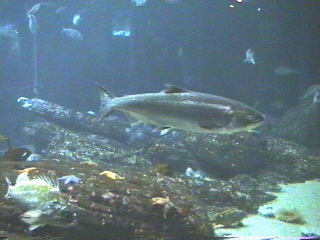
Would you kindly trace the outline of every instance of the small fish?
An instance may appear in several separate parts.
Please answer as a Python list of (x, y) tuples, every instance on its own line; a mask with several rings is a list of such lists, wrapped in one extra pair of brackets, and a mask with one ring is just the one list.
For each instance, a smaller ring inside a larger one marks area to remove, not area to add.
[(147, 2), (147, 0), (132, 0), (133, 3), (137, 6), (142, 6), (146, 4)]
[(74, 25), (79, 25), (83, 19), (82, 18), (82, 14), (86, 12), (87, 10), (85, 9), (83, 10), (78, 13), (73, 17), (73, 22), (72, 20), (73, 24)]
[(4, 157), (8, 159), (8, 161), (26, 161), (26, 160), (32, 153), (32, 151), (27, 148), (23, 147), (18, 147), (20, 148), (10, 148), (4, 153)]
[(29, 28), (32, 34), (37, 34), (38, 28), (39, 30), (39, 25), (35, 16), (36, 15), (34, 15), (30, 14), (32, 15), (28, 15), (29, 21)]
[(233, 225), (233, 224), (241, 222), (241, 221), (245, 216), (246, 218), (246, 214), (244, 211), (236, 209), (228, 209), (228, 210), (218, 213), (213, 216), (213, 221), (215, 225), (222, 225), (227, 227)]
[(56, 10), (56, 14), (63, 14), (65, 11), (67, 7), (68, 6), (61, 6)]
[(244, 62), (247, 62), (252, 64), (256, 64), (254, 56), (255, 54), (253, 50), (252, 49), (248, 49), (246, 52), (246, 54)]
[(278, 75), (283, 76), (294, 75), (299, 74), (299, 71), (296, 70), (292, 68), (285, 66), (279, 66), (275, 68), (274, 73)]
[(164, 198), (160, 197), (155, 197), (151, 199), (151, 201), (152, 205), (156, 205), (164, 207), (163, 208), (163, 216), (165, 220), (166, 218), (168, 213), (171, 209), (176, 208), (174, 204), (170, 201), (169, 197)]
[(27, 15), (33, 15), (37, 13), (42, 6), (54, 7), (56, 6), (55, 3), (51, 2), (41, 2), (43, 3), (39, 3), (33, 6), (27, 13)]
[(95, 167), (95, 166), (99, 166), (100, 165), (92, 161), (83, 161), (79, 163), (81, 165)]
[(83, 40), (83, 38), (82, 34), (78, 31), (74, 29), (70, 28), (62, 28), (62, 29), (61, 33), (67, 37), (73, 40), (78, 41)]
[(82, 20), (81, 16), (79, 15), (81, 14), (76, 14), (73, 18), (73, 24), (75, 25), (79, 25)]
[(65, 211), (68, 204), (68, 198), (60, 192), (59, 183), (45, 176), (39, 176), (31, 180), (26, 172), (22, 172), (17, 178), (15, 185), (12, 185), (10, 180), (6, 178), (8, 185), (8, 191), (4, 198), (10, 198), (20, 207), (27, 210), (21, 217), (23, 221), (29, 224), (29, 230), (33, 230), (42, 226), (49, 225), (63, 227), (69, 227), (74, 225), (74, 223), (69, 221), (72, 219), (66, 218)]
[(156, 126), (161, 132), (161, 134), (165, 134), (174, 129), (194, 132), (211, 133), (230, 133), (250, 130), (260, 125), (264, 121), (264, 116), (256, 110), (240, 102), (219, 96), (196, 92), (189, 91), (173, 85), (167, 84), (164, 90), (158, 93), (151, 93), (132, 95), (128, 95), (121, 97), (115, 97), (108, 91), (98, 84), (101, 99), (100, 114), (100, 119), (107, 117), (114, 110), (118, 110), (127, 114), (138, 122), (144, 122)]
[(195, 171), (191, 168), (189, 167), (186, 169), (185, 176), (193, 178), (197, 178), (202, 179), (204, 178), (204, 173), (198, 170), (199, 171)]
[(301, 98), (302, 99), (313, 99), (313, 102), (317, 102), (319, 100), (317, 100), (320, 96), (319, 97), (320, 91), (320, 85), (313, 85), (309, 87)]
[(318, 92), (314, 95), (313, 100), (313, 104), (320, 104), (320, 92)]
[(263, 205), (265, 206), (260, 206), (257, 212), (258, 212), (258, 214), (262, 216), (271, 218), (275, 217), (275, 209), (271, 206), (267, 206)]
[(96, 116), (96, 113), (93, 111), (87, 111), (87, 114), (92, 116)]
[(21, 97), (16, 101), (21, 104), (22, 104), (23, 109), (24, 108), (28, 108), (32, 106), (32, 104), (28, 102), (31, 100), (25, 97)]
[(15, 25), (11, 24), (6, 24), (8, 25), (0, 26), (0, 37), (5, 37), (13, 39), (18, 38), (18, 31), (16, 29)]

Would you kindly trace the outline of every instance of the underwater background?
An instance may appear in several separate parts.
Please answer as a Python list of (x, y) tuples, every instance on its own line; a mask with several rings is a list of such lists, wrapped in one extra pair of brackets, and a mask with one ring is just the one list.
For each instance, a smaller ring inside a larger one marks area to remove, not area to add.
[[(316, 0), (108, 0), (101, 1), (67, 0), (42, 2), (30, 0), (0, 0), (0, 165), (1, 196), (7, 196), (0, 201), (0, 237), (15, 239), (203, 239), (214, 237), (320, 237), (320, 212), (318, 203), (313, 199), (319, 199), (320, 157), (320, 2)], [(146, 124), (133, 124), (123, 113), (115, 112), (99, 122), (100, 96), (96, 82), (118, 97), (162, 91), (167, 83), (177, 86), (168, 90), (187, 90), (221, 96), (232, 99), (251, 107), (265, 116), (263, 124), (253, 130), (222, 134), (175, 130), (160, 135), (161, 126)]]

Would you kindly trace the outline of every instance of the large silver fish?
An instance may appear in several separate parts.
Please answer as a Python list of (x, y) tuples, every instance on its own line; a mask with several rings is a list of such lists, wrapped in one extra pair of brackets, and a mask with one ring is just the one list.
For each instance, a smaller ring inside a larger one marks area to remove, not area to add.
[(256, 110), (240, 102), (219, 96), (203, 93), (189, 91), (166, 83), (164, 90), (158, 93), (150, 93), (133, 95), (129, 95), (121, 97), (115, 97), (108, 91), (98, 84), (99, 88), (101, 100), (100, 113), (100, 119), (105, 118), (110, 114), (112, 110), (119, 110), (131, 116), (139, 122), (143, 122), (157, 126), (162, 135), (173, 129), (176, 129), (195, 132), (210, 133), (230, 133), (250, 130), (260, 125), (264, 121), (264, 116)]

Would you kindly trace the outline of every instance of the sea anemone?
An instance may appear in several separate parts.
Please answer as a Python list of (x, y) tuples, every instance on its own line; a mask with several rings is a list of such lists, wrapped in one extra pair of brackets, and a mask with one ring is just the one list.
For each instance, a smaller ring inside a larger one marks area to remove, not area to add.
[(284, 222), (296, 224), (304, 224), (305, 222), (305, 221), (299, 211), (295, 209), (290, 210), (286, 209), (281, 209), (277, 212), (276, 216), (276, 220), (277, 219)]

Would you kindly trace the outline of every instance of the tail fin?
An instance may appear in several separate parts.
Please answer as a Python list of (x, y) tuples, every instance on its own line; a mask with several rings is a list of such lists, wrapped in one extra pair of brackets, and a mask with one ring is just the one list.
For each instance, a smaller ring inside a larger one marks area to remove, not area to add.
[(45, 221), (44, 214), (45, 213), (40, 210), (31, 210), (22, 214), (21, 217), (22, 221), (23, 221), (28, 224), (29, 224), (29, 230), (33, 231), (34, 230), (39, 227), (47, 225), (47, 224)]
[(115, 96), (112, 94), (98, 83), (96, 83), (99, 89), (101, 103), (100, 104), (100, 112), (99, 121), (105, 118), (112, 112), (112, 108), (110, 107), (110, 103)]
[(9, 194), (10, 188), (12, 185), (12, 184), (11, 180), (7, 177), (5, 177), (6, 181), (8, 185), (8, 189), (6, 195), (5, 194), (4, 199), (9, 198)]

